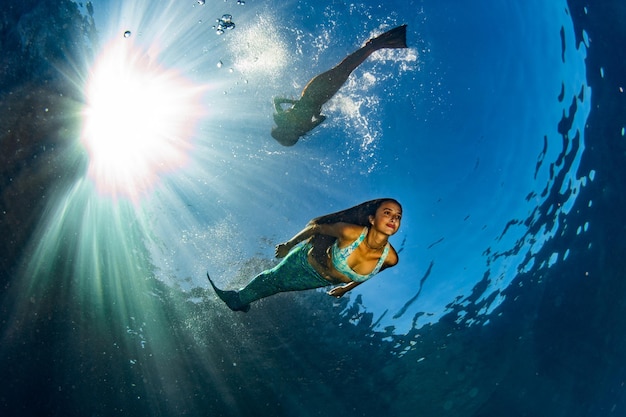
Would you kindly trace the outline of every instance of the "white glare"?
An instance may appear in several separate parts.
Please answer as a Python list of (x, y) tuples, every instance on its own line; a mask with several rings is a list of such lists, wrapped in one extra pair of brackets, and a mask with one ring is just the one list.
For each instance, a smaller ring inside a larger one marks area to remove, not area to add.
[(238, 33), (238, 41), (232, 44), (233, 53), (236, 57), (235, 67), (244, 74), (249, 75), (259, 75), (265, 77), (270, 76), (283, 68), (288, 60), (286, 49), (279, 33), (265, 29), (269, 27), (275, 27), (276, 23), (272, 21), (272, 17), (263, 15), (256, 17), (255, 21), (246, 28), (241, 28)]
[(156, 62), (156, 58), (135, 47), (129, 39), (121, 37), (106, 47), (97, 60), (90, 75), (87, 88), (87, 105), (85, 109), (82, 141), (89, 154), (89, 175), (100, 192), (114, 196), (125, 196), (134, 199), (151, 189), (160, 175), (177, 169), (184, 165), (191, 147), (193, 131), (200, 112), (199, 95), (200, 89), (187, 82), (176, 71), (164, 69)]

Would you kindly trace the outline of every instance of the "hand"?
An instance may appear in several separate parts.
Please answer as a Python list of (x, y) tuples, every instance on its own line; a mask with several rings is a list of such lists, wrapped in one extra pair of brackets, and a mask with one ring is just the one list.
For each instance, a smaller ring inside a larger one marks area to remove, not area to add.
[(293, 246), (287, 242), (276, 245), (275, 252), (276, 257), (278, 258), (282, 258), (286, 256), (289, 252)]
[(337, 298), (341, 298), (347, 291), (344, 287), (338, 286), (340, 287), (336, 287), (327, 292), (328, 295)]
[(319, 114), (318, 114), (314, 116), (313, 124), (315, 128), (316, 127), (320, 124), (326, 120), (326, 116)]

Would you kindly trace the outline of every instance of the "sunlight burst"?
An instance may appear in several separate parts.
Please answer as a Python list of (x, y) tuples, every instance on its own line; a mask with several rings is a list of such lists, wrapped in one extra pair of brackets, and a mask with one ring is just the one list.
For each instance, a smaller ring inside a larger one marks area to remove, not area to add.
[(87, 105), (84, 111), (82, 141), (89, 154), (89, 176), (96, 184), (99, 191), (116, 197), (125, 196), (134, 199), (152, 188), (160, 175), (177, 169), (184, 165), (191, 149), (194, 127), (202, 113), (199, 100), (201, 89), (182, 78), (176, 71), (166, 69), (157, 63), (155, 57), (134, 46), (131, 40), (122, 38), (112, 42), (103, 52), (96, 62), (90, 76), (87, 88)]

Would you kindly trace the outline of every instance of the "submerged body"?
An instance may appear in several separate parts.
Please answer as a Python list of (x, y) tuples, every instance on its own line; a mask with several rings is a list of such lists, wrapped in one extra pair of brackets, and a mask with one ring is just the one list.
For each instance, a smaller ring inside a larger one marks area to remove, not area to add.
[[(369, 40), (363, 47), (351, 54), (335, 67), (313, 78), (304, 88), (299, 99), (295, 100), (275, 97), (274, 102), (275, 111), (274, 118), (276, 125), (272, 130), (272, 136), (280, 143), (285, 146), (293, 146), (299, 138), (322, 123), (326, 117), (321, 114), (322, 106), (335, 95), (348, 78), (351, 73), (375, 51), (385, 48), (406, 48), (406, 25), (402, 25)], [(290, 104), (289, 108), (283, 110), (282, 104)]]
[(397, 232), (400, 225), (402, 209), (399, 203), (391, 199), (381, 199), (368, 202), (344, 211), (312, 220), (304, 229), (288, 241), (276, 246), (276, 256), (283, 259), (278, 265), (257, 275), (248, 285), (238, 291), (225, 291), (220, 289), (209, 279), (218, 296), (234, 311), (247, 311), (251, 302), (280, 292), (304, 290), (337, 285), (327, 293), (338, 298), (384, 269), (395, 266), (398, 261), (398, 254), (388, 241), (389, 237)]

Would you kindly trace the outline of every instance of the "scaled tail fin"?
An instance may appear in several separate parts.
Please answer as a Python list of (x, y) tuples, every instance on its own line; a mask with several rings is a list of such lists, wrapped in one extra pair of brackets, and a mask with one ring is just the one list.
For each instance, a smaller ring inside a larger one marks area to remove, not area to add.
[(388, 31), (376, 37), (369, 40), (365, 45), (373, 45), (376, 49), (391, 48), (407, 48), (406, 39), (406, 29), (408, 25), (404, 24)]
[(217, 295), (231, 310), (236, 311), (248, 312), (251, 306), (248, 304), (243, 305), (237, 291), (225, 291), (218, 288), (214, 283), (207, 272), (207, 277), (212, 287)]

